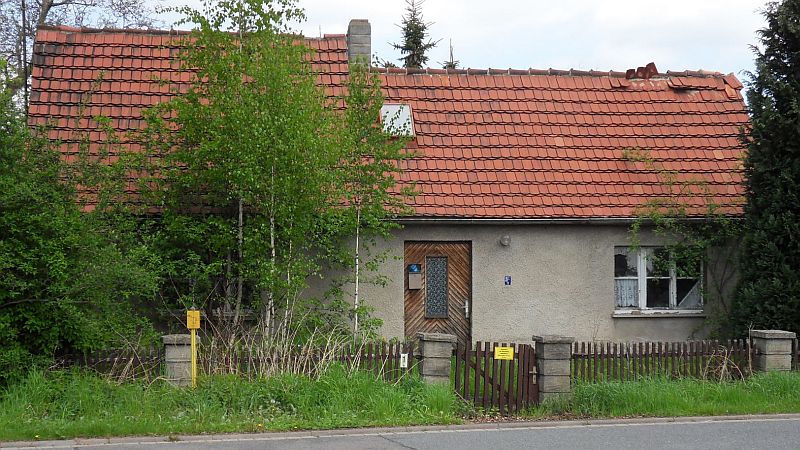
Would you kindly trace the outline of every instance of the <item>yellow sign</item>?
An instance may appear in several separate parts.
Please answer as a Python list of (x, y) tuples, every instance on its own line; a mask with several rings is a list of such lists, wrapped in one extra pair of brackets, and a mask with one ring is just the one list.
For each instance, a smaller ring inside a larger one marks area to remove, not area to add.
[(514, 356), (514, 347), (494, 347), (494, 360), (513, 360)]
[(196, 330), (200, 328), (200, 311), (196, 310), (187, 310), (187, 328), (190, 330)]

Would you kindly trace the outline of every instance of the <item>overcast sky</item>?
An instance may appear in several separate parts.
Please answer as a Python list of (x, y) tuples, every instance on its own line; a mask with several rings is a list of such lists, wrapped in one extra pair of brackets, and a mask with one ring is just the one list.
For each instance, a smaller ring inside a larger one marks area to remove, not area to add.
[[(766, 24), (760, 12), (766, 2), (762, 0), (674, 0), (667, 2), (602, 0), (425, 0), (422, 6), (423, 18), (432, 24), (429, 29), (430, 37), (440, 42), (429, 54), (429, 67), (438, 67), (448, 59), (448, 48), (451, 38), (455, 57), (461, 67), (482, 68), (540, 68), (614, 70), (621, 71), (654, 62), (661, 73), (667, 70), (704, 69), (736, 74), (741, 80), (745, 78), (741, 71), (753, 69), (753, 55), (749, 47), (756, 42), (756, 32)], [(298, 4), (306, 10), (307, 21), (294, 27), (308, 37), (328, 33), (345, 33), (350, 19), (368, 19), (372, 26), (372, 49), (380, 58), (396, 62), (401, 54), (389, 44), (400, 41), (400, 25), (406, 6), (405, 0), (300, 0)]]

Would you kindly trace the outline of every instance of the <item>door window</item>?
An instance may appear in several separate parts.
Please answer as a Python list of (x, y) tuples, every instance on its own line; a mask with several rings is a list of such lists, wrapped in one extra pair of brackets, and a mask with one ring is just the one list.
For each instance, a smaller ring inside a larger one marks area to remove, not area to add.
[(426, 291), (425, 314), (426, 318), (448, 318), (448, 258), (443, 256), (428, 256), (426, 259)]

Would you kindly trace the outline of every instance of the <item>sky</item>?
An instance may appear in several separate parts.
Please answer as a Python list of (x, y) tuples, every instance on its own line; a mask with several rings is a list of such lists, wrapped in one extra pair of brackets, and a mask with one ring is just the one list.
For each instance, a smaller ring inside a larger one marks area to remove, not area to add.
[[(429, 52), (428, 66), (439, 68), (449, 57), (449, 44), (452, 40), (454, 58), (465, 68), (513, 68), (607, 70), (623, 71), (653, 62), (661, 72), (703, 69), (735, 74), (741, 80), (747, 79), (743, 71), (753, 71), (753, 53), (749, 47), (757, 42), (756, 31), (766, 25), (761, 12), (766, 2), (762, 0), (674, 0), (667, 2), (602, 0), (460, 0), (424, 0), (421, 7), (425, 21), (430, 22), (429, 33), (432, 40), (439, 40), (438, 46)], [(298, 5), (305, 9), (307, 20), (292, 27), (307, 36), (346, 33), (350, 18), (368, 19), (372, 27), (372, 51), (381, 58), (399, 64), (400, 53), (389, 44), (401, 41), (400, 23), (407, 7), (405, 0), (299, 0)]]

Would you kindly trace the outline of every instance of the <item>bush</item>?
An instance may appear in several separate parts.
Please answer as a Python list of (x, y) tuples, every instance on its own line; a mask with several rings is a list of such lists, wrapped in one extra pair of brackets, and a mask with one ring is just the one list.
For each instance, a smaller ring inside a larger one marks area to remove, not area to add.
[(125, 240), (126, 222), (103, 212), (87, 213), (80, 208), (75, 187), (78, 169), (62, 161), (54, 143), (29, 131), (21, 114), (17, 111), (9, 93), (0, 93), (0, 265), (0, 386), (9, 380), (21, 376), (31, 367), (44, 362), (58, 350), (88, 350), (110, 344), (148, 325), (133, 316), (129, 299), (151, 294), (155, 288), (155, 278), (148, 269), (147, 252)]

